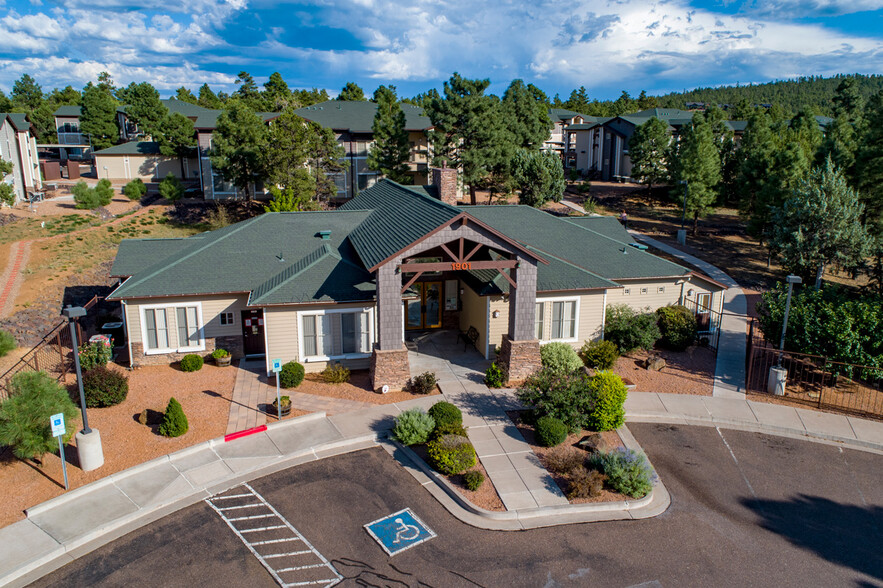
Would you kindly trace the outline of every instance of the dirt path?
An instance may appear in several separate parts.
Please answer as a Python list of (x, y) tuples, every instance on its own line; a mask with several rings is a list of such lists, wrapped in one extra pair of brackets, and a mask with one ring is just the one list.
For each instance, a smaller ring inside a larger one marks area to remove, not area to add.
[(9, 260), (0, 282), (3, 285), (0, 291), (0, 318), (6, 317), (11, 313), (16, 295), (23, 281), (22, 269), (26, 267), (30, 251), (31, 241), (20, 241), (12, 244), (9, 253)]

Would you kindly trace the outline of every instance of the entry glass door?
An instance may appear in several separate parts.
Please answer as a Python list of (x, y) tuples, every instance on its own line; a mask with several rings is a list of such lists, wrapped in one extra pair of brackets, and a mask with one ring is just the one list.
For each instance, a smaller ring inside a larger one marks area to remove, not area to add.
[(439, 328), (442, 322), (441, 287), (441, 282), (419, 282), (412, 285), (412, 289), (417, 293), (417, 298), (404, 301), (406, 328), (410, 330)]

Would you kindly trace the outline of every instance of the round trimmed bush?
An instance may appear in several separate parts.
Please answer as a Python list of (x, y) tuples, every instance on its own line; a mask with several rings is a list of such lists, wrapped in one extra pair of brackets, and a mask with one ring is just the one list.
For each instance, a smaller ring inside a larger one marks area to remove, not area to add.
[(661, 335), (661, 343), (667, 348), (678, 351), (683, 351), (695, 342), (697, 328), (695, 315), (687, 308), (681, 305), (673, 305), (660, 308), (656, 310), (657, 322)]
[(620, 376), (608, 371), (604, 371), (596, 374), (589, 382), (589, 390), (594, 402), (592, 409), (587, 416), (588, 427), (599, 432), (619, 428), (624, 422), (624, 405), (627, 395), (627, 389)]
[(279, 376), (280, 382), (280, 386), (284, 388), (295, 388), (301, 384), (304, 378), (305, 370), (303, 365), (295, 361), (291, 361), (284, 364), (281, 369)]
[(582, 367), (583, 363), (576, 352), (569, 344), (561, 342), (551, 342), (541, 347), (540, 351), (542, 367), (556, 374), (565, 374), (574, 372)]
[(585, 365), (593, 369), (606, 370), (613, 368), (619, 356), (619, 350), (616, 344), (605, 340), (598, 341), (589, 341), (584, 344), (580, 352), (580, 355)]
[(475, 491), (479, 489), (484, 482), (485, 478), (481, 471), (471, 470), (464, 473), (464, 484), (467, 489), (471, 491)]
[(180, 367), (183, 372), (194, 372), (200, 370), (203, 366), (204, 361), (201, 356), (194, 354), (186, 354), (180, 361)]
[(131, 200), (138, 200), (144, 197), (147, 192), (147, 188), (143, 181), (139, 178), (135, 178), (125, 185), (123, 189), (123, 194), (127, 196)]
[(83, 374), (83, 386), (87, 408), (100, 408), (114, 406), (122, 402), (126, 399), (128, 391), (128, 378), (123, 374), (102, 365), (93, 368)]
[(165, 411), (162, 422), (159, 428), (159, 433), (164, 436), (169, 437), (177, 437), (186, 433), (189, 428), (189, 424), (181, 404), (172, 396)]
[(444, 401), (436, 402), (428, 411), (428, 414), (433, 417), (436, 423), (436, 428), (440, 428), (449, 425), (462, 425), (462, 413), (460, 409), (452, 403)]
[(412, 445), (425, 443), (434, 429), (436, 424), (434, 418), (419, 408), (413, 408), (402, 413), (396, 417), (392, 435), (394, 439), (405, 445)]
[(568, 427), (560, 420), (551, 416), (543, 416), (537, 420), (536, 427), (536, 435), (538, 443), (542, 446), (547, 447), (553, 447), (562, 443), (566, 438), (568, 434)]
[(447, 475), (456, 475), (474, 466), (477, 461), (474, 448), (467, 438), (459, 435), (444, 435), (430, 441), (427, 445), (427, 453), (434, 468), (441, 473)]

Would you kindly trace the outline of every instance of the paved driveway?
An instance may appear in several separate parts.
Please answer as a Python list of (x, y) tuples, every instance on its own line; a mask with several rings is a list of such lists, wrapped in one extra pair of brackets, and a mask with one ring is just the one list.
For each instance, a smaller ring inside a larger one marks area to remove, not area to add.
[[(629, 426), (655, 464), (673, 497), (670, 509), (656, 519), (575, 525), (518, 532), (495, 532), (476, 529), (455, 520), (381, 449), (367, 450), (304, 465), (250, 483), (346, 577), (341, 586), (685, 586), (755, 585), (760, 586), (883, 586), (883, 456), (790, 439), (702, 427), (638, 424)], [(275, 586), (271, 577), (216, 514), (201, 503), (137, 531), (82, 558), (36, 583), (40, 586), (64, 585)], [(390, 559), (361, 526), (409, 506), (438, 536)]]

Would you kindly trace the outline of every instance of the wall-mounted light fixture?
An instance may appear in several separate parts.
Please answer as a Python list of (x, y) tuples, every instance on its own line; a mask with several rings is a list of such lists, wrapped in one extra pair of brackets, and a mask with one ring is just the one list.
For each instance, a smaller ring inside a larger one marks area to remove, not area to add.
[(694, 293), (694, 291), (693, 289), (689, 289), (687, 292), (687, 296), (690, 297), (692, 297)]
[(500, 311), (498, 310), (494, 310), (492, 313), (492, 317), (495, 318), (499, 318), (500, 314)]

